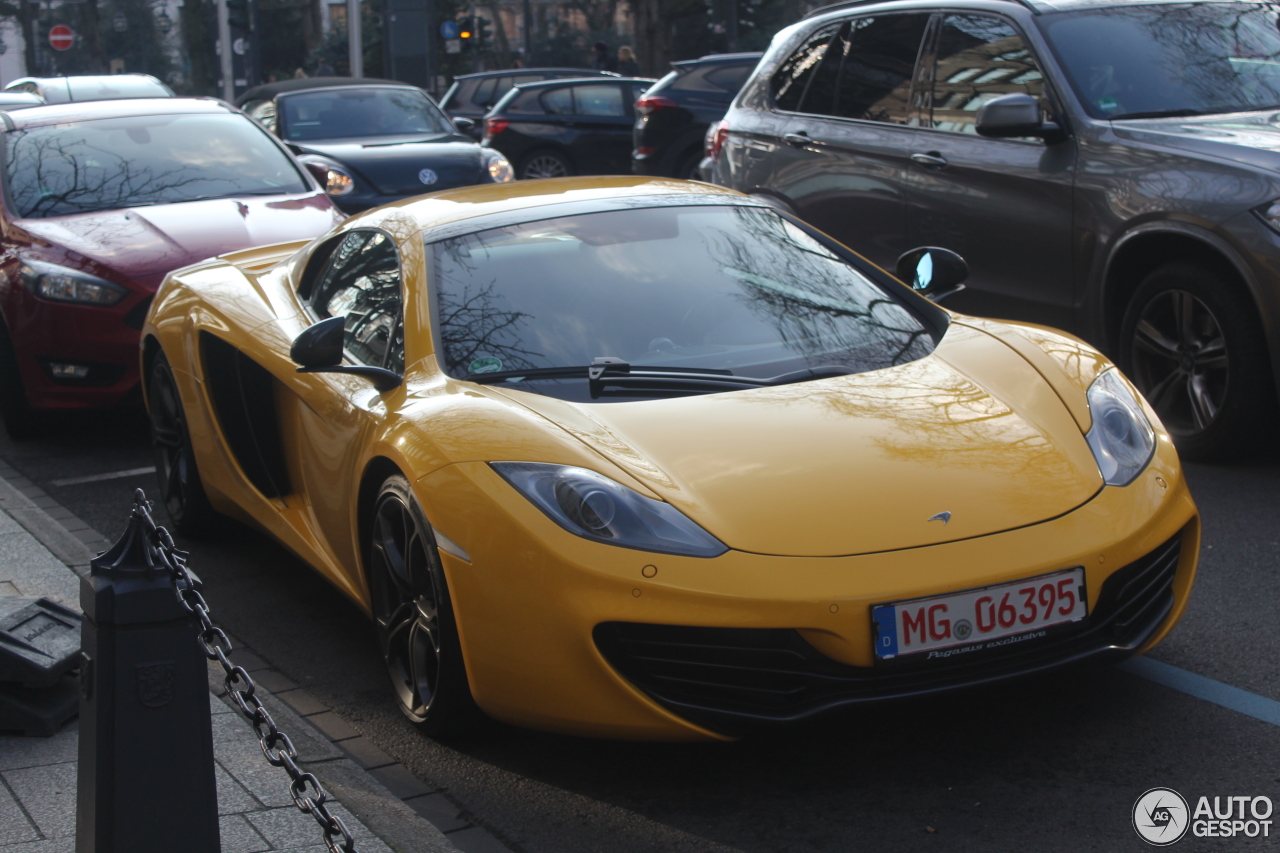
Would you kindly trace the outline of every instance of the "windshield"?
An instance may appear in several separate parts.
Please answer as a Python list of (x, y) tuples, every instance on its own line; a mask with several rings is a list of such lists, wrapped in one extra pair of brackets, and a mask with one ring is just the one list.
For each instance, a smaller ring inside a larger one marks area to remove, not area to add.
[(7, 178), (10, 196), (19, 218), (38, 218), (229, 196), (303, 193), (309, 190), (290, 158), (256, 125), (241, 115), (164, 115), (106, 119), (31, 128), (5, 133)]
[[(726, 371), (735, 376), (765, 379), (817, 367), (826, 375), (879, 369), (917, 359), (931, 352), (934, 340), (910, 311), (829, 249), (770, 209), (738, 206), (689, 206), (634, 209), (557, 218), (488, 230), (432, 244), (432, 283), (442, 366), (453, 377), (583, 365), (581, 377), (559, 378), (510, 377), (506, 385), (574, 400), (590, 399), (585, 366), (602, 357), (621, 359), (631, 365), (672, 369)], [(606, 397), (669, 396), (674, 392), (629, 391), (624, 387)]]
[(1170, 5), (1133, 5), (1043, 16), (1040, 24), (1082, 103), (1093, 118), (1108, 119), (1246, 111), (1280, 107), (1280, 12), (1275, 5), (1206, 3)]
[(424, 93), (413, 89), (369, 88), (341, 87), (319, 91), (280, 97), (283, 113), (283, 138), (292, 141), (449, 133), (455, 132), (453, 126)]

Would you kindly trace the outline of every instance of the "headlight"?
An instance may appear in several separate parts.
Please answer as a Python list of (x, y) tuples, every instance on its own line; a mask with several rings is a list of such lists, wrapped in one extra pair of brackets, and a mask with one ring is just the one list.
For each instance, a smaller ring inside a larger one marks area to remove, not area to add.
[(354, 177), (342, 169), (330, 166), (326, 171), (324, 184), (326, 193), (331, 196), (344, 196), (354, 192)]
[(1088, 389), (1087, 398), (1092, 417), (1092, 425), (1086, 437), (1104, 480), (1108, 485), (1123, 486), (1131, 482), (1149, 463), (1155, 448), (1154, 431), (1129, 387), (1115, 370), (1108, 370), (1099, 376)]
[(508, 182), (514, 180), (514, 171), (508, 160), (501, 154), (495, 151), (489, 151), (488, 171), (491, 177), (494, 182)]
[(595, 541), (640, 550), (700, 557), (715, 557), (727, 551), (727, 547), (669, 504), (645, 497), (603, 475), (582, 468), (542, 463), (494, 462), (490, 465), (506, 480), (554, 521), (573, 534)]
[(108, 306), (118, 303), (128, 292), (125, 288), (81, 271), (41, 261), (27, 260), (20, 263), (19, 273), (25, 285), (38, 297), (55, 301)]

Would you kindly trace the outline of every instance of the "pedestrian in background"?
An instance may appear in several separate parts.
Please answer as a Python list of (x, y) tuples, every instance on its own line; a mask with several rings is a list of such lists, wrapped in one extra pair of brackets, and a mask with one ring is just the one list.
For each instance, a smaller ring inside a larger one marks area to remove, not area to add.
[(617, 58), (617, 72), (623, 76), (630, 77), (638, 76), (640, 72), (640, 68), (633, 51), (631, 47), (625, 45), (618, 47)]
[(618, 67), (616, 58), (610, 52), (609, 47), (604, 41), (596, 41), (593, 46), (593, 55), (591, 61), (591, 68), (598, 71), (605, 71), (616, 72)]

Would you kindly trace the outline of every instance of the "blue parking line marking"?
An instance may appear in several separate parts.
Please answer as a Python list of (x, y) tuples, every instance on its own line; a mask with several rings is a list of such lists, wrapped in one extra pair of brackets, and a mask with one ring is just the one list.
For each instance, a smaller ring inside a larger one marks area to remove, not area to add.
[(1137, 657), (1117, 665), (1116, 669), (1138, 676), (1273, 725), (1280, 726), (1280, 702), (1146, 657)]

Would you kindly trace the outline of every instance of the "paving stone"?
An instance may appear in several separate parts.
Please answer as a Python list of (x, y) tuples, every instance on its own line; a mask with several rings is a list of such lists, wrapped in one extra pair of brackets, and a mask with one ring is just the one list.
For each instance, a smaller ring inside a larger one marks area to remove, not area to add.
[(233, 707), (211, 692), (210, 697), (210, 710), (212, 715), (225, 714), (239, 714), (238, 708)]
[(416, 813), (445, 833), (455, 832), (472, 825), (470, 821), (460, 817), (460, 808), (439, 792), (405, 799), (405, 803), (411, 807)]
[(25, 530), (19, 524), (6, 514), (0, 512), (0, 534), (21, 533), (25, 533)]
[(450, 842), (454, 844), (461, 853), (510, 853), (509, 848), (504, 845), (495, 837), (482, 827), (472, 825), (472, 827), (451, 833), (447, 836)]
[(52, 764), (59, 764), (76, 761), (78, 756), (78, 722), (74, 720), (65, 725), (58, 733), (48, 738), (32, 737), (0, 736), (0, 771)]
[(270, 665), (254, 652), (239, 645), (233, 643), (233, 650), (231, 654), (234, 663), (242, 667), (247, 671), (253, 673), (259, 670), (270, 668)]
[(0, 774), (34, 821), (41, 834), (47, 838), (55, 838), (75, 835), (76, 788), (76, 765), (71, 763), (11, 770)]
[[(314, 846), (318, 842), (323, 842), (323, 832), (314, 818), (303, 813), (292, 805), (288, 807), (250, 813), (244, 816), (270, 843), (273, 849), (289, 849)], [(341, 818), (354, 838), (361, 839), (358, 849), (364, 853), (366, 839), (373, 840), (372, 834), (337, 804), (329, 804), (330, 812)]]
[(339, 742), (340, 748), (349, 754), (352, 759), (363, 768), (370, 769), (387, 766), (396, 763), (396, 761), (365, 737), (360, 736)]
[(433, 789), (419, 780), (400, 764), (395, 764), (385, 767), (369, 770), (368, 773), (384, 785), (398, 798), (405, 799), (425, 794), (436, 793)]
[(0, 582), (0, 596), (18, 596), (20, 594), (16, 586), (15, 587), (11, 581)]
[(0, 845), (5, 845), (36, 840), (40, 839), (40, 834), (23, 813), (17, 802), (6, 786), (0, 784)]
[(237, 714), (222, 714), (212, 717), (212, 723), (215, 758), (246, 790), (267, 807), (276, 807), (293, 804), (288, 791), (289, 778), (283, 771), (269, 765), (263, 756), (255, 735), (246, 722)]
[(13, 845), (0, 846), (0, 853), (74, 853), (75, 845), (75, 838), (61, 838)]
[(22, 595), (44, 595), (74, 607), (78, 612), (79, 579), (47, 549), (26, 532), (0, 534), (0, 581), (10, 581)]
[(221, 816), (219, 823), (221, 853), (256, 853), (270, 849), (270, 845), (241, 814)]
[(263, 669), (252, 673), (252, 677), (255, 683), (273, 694), (298, 688), (298, 684), (276, 670), (270, 669)]
[(241, 785), (234, 778), (221, 764), (215, 764), (215, 773), (219, 811), (221, 815), (246, 812), (258, 810), (263, 808), (263, 804), (255, 798)]
[(318, 729), (333, 741), (339, 741), (359, 736), (360, 732), (355, 729), (336, 714), (330, 711), (308, 716), (307, 721)]
[(274, 693), (275, 697), (290, 707), (301, 716), (306, 716), (320, 713), (330, 710), (304, 690), (298, 689)]

